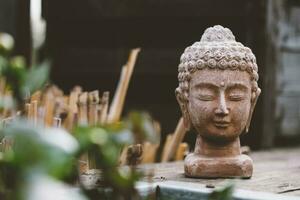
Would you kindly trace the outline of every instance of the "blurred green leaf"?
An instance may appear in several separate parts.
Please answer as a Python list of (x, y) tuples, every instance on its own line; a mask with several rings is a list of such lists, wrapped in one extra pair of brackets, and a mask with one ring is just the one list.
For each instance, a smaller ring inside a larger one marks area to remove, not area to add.
[(25, 96), (29, 93), (30, 94), (41, 88), (47, 81), (49, 73), (50, 65), (50, 64), (48, 61), (43, 63), (37, 67), (33, 67), (29, 69), (29, 70), (25, 76), (24, 84), (22, 88), (22, 92), (23, 96)]
[(8, 67), (8, 63), (6, 58), (2, 56), (1, 55), (0, 53), (0, 75), (3, 75), (3, 73), (6, 69)]
[(15, 56), (10, 59), (10, 64), (12, 68), (17, 69), (25, 69), (26, 67), (26, 61), (24, 57), (22, 56)]
[(24, 121), (16, 121), (8, 127), (3, 130), (4, 135), (12, 137), (14, 141), (13, 150), (11, 155), (5, 154), (4, 159), (11, 162), (15, 166), (22, 166), (23, 170), (25, 171), (33, 168), (38, 169), (56, 178), (62, 179), (66, 178), (71, 175), (76, 162), (75, 154), (77, 151), (77, 141), (68, 133), (64, 131), (58, 130), (54, 130), (57, 132), (55, 134), (53, 129), (50, 134), (49, 130), (42, 128), (37, 128), (28, 123)]
[(95, 144), (101, 145), (105, 145), (108, 141), (109, 140), (109, 136), (107, 132), (102, 128), (96, 128), (98, 127), (91, 129), (90, 136), (90, 140)]
[(234, 185), (231, 183), (229, 183), (224, 186), (220, 188), (215, 189), (209, 196), (208, 200), (233, 200), (233, 193)]
[(125, 120), (125, 123), (127, 123), (128, 128), (133, 131), (135, 137), (136, 143), (143, 143), (141, 142), (145, 140), (149, 141), (154, 144), (157, 143), (159, 143), (160, 137), (159, 139), (159, 135), (156, 131), (154, 127), (153, 122), (149, 114), (142, 112), (132, 111), (134, 112), (130, 112)]
[(2, 69), (2, 73), (1, 75), (5, 77), (7, 90), (8, 89), (10, 89), (14, 95), (15, 99), (19, 105), (21, 103), (23, 99), (21, 92), (21, 89), (24, 84), (25, 77), (26, 73), (25, 62), (23, 58), (24, 57), (16, 56), (9, 59), (5, 62), (5, 66)]

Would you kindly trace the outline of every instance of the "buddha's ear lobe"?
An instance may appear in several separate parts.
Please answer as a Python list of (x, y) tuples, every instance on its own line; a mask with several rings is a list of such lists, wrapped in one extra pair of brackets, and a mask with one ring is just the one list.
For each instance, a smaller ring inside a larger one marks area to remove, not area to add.
[(251, 106), (249, 115), (246, 126), (246, 134), (249, 130), (249, 128), (250, 126), (253, 113), (255, 107), (259, 96), (260, 96), (261, 90), (260, 88), (257, 88), (257, 90), (253, 92), (252, 91), (251, 98)]
[(184, 97), (183, 93), (180, 88), (177, 88), (175, 91), (176, 98), (180, 106), (182, 112), (183, 120), (185, 128), (187, 131), (191, 129), (190, 128), (191, 124), (188, 110), (187, 105), (188, 107), (188, 102)]

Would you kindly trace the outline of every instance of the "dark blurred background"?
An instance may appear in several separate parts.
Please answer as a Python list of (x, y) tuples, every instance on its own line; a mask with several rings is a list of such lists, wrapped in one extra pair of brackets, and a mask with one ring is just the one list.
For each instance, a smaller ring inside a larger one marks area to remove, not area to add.
[[(252, 49), (257, 58), (260, 78), (259, 85), (262, 90), (250, 129), (250, 133), (242, 137), (242, 144), (250, 145), (254, 149), (267, 148), (275, 146), (288, 146), (300, 144), (300, 55), (300, 1), (296, 0), (189, 0), (84, 0), (31, 0), (31, 7), (30, 0), (0, 0), (0, 31), (7, 32), (13, 35), (16, 41), (16, 54), (23, 54), (30, 63), (33, 57), (32, 48), (39, 48), (38, 58), (45, 57), (51, 58), (53, 62), (51, 80), (66, 92), (76, 85), (80, 85), (86, 90), (110, 91), (112, 97), (118, 81), (122, 65), (126, 63), (130, 48), (141, 47), (142, 49), (137, 61), (126, 99), (124, 112), (134, 109), (149, 111), (161, 124), (163, 135), (173, 132), (181, 115), (178, 105), (175, 98), (174, 91), (178, 84), (177, 77), (177, 68), (180, 56), (186, 47), (199, 40), (205, 29), (214, 25), (219, 24), (231, 29), (237, 40)], [(32, 39), (35, 34), (39, 35), (39, 30), (44, 28), (41, 45), (36, 45)], [(32, 9), (40, 9), (42, 25), (38, 26), (39, 21), (32, 18)], [(196, 135), (190, 132), (185, 139), (192, 144)]]

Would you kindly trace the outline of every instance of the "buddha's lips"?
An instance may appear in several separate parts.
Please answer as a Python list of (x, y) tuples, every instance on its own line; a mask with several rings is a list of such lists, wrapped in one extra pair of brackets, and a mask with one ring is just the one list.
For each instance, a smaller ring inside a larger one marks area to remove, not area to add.
[(221, 128), (226, 128), (230, 125), (230, 121), (224, 120), (214, 120), (213, 122), (216, 127)]

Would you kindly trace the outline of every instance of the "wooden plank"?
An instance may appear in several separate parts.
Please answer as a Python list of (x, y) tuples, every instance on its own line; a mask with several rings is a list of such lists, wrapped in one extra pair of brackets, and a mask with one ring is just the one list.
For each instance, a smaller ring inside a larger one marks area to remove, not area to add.
[[(268, 151), (255, 152), (250, 154), (250, 156), (253, 160), (254, 164), (254, 170), (252, 178), (248, 179), (237, 179), (233, 180), (237, 189), (266, 192), (289, 195), (295, 195), (300, 196), (300, 148), (294, 148), (292, 149), (279, 149)], [(178, 162), (140, 165), (141, 168), (147, 170), (154, 170), (154, 175), (152, 179), (153, 182), (171, 181), (188, 182), (199, 183), (199, 185), (216, 187), (226, 183), (230, 179), (202, 179), (186, 178), (184, 175), (183, 161)]]

